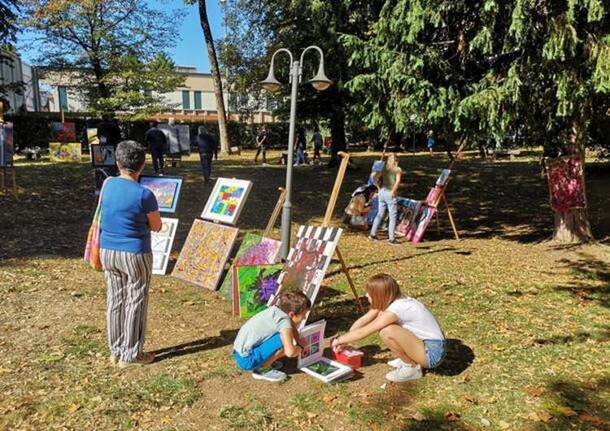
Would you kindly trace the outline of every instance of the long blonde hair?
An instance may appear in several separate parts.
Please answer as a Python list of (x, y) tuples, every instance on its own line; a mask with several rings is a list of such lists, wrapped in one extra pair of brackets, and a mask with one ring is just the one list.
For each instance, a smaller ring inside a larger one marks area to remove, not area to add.
[(371, 308), (378, 310), (385, 310), (390, 304), (401, 296), (402, 296), (398, 282), (391, 276), (384, 273), (380, 273), (369, 278), (365, 286), (365, 289), (371, 300)]

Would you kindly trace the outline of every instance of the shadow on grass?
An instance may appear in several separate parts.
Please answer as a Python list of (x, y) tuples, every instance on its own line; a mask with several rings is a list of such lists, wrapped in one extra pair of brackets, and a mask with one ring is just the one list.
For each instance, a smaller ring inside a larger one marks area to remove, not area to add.
[(467, 369), (475, 361), (475, 355), (473, 350), (458, 339), (446, 339), (446, 347), (447, 351), (444, 361), (437, 367), (427, 372), (445, 376), (457, 376)]
[(570, 344), (587, 342), (590, 340), (599, 343), (610, 341), (610, 325), (605, 325), (601, 331), (589, 332), (578, 332), (568, 335), (555, 335), (548, 338), (539, 338), (532, 341), (536, 344), (545, 345)]
[(166, 348), (159, 349), (151, 353), (155, 353), (155, 362), (159, 362), (168, 359), (195, 353), (202, 351), (216, 349), (227, 345), (232, 344), (237, 334), (237, 330), (221, 330), (218, 336), (201, 339)]
[(581, 383), (565, 380), (558, 380), (550, 383), (545, 390), (543, 397), (543, 405), (547, 413), (552, 416), (547, 423), (537, 423), (533, 430), (610, 430), (610, 413), (607, 402), (607, 396), (610, 391), (610, 378), (606, 377), (596, 381)]
[(589, 254), (580, 252), (578, 260), (564, 259), (558, 261), (571, 270), (574, 276), (569, 284), (555, 287), (555, 289), (561, 291), (568, 292), (575, 296), (579, 299), (585, 301), (594, 301), (607, 308), (610, 308), (610, 263), (601, 260)]

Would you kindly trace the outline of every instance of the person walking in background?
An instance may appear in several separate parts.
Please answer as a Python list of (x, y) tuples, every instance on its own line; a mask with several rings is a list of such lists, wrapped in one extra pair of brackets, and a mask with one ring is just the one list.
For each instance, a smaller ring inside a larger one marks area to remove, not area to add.
[(305, 130), (303, 127), (299, 127), (295, 139), (296, 161), (294, 166), (298, 166), (306, 164), (305, 153), (306, 141), (305, 134)]
[(167, 146), (167, 139), (165, 135), (158, 127), (158, 121), (151, 121), (149, 130), (145, 133), (145, 142), (147, 147), (151, 154), (153, 163), (153, 168), (156, 174), (164, 175), (164, 153)]
[(388, 235), (390, 244), (397, 244), (395, 237), (395, 232), (397, 217), (397, 193), (401, 181), (402, 171), (398, 165), (398, 157), (394, 154), (390, 154), (382, 170), (381, 177), (381, 185), (378, 196), (378, 201), (379, 207), (369, 237), (372, 240), (377, 240), (376, 233), (385, 215), (386, 209), (389, 211), (389, 218)]
[(436, 145), (436, 141), (434, 133), (432, 130), (430, 130), (427, 135), (427, 147), (430, 153), (432, 153)]
[(116, 152), (116, 161), (121, 176), (105, 180), (101, 196), (100, 254), (107, 290), (107, 330), (112, 364), (117, 364), (122, 368), (135, 364), (147, 364), (154, 361), (154, 353), (142, 353), (146, 329), (148, 294), (152, 273), (151, 230), (157, 232), (161, 230), (162, 224), (156, 198), (152, 192), (137, 182), (145, 166), (145, 150), (135, 141), (123, 141), (118, 144)]
[(316, 160), (319, 164), (320, 163), (321, 159), (321, 151), (323, 144), (323, 137), (318, 127), (316, 127), (313, 135), (312, 140), (314, 147), (313, 161), (315, 164)]
[(198, 148), (199, 149), (200, 159), (205, 185), (210, 183), (212, 161), (213, 157), (218, 158), (218, 145), (216, 140), (213, 135), (209, 134), (207, 130), (203, 125), (198, 128), (198, 134), (196, 139)]
[(258, 135), (256, 139), (257, 151), (254, 159), (255, 163), (258, 161), (258, 156), (262, 153), (263, 166), (267, 163), (266, 154), (267, 146), (268, 132), (266, 126), (262, 126), (262, 128)]

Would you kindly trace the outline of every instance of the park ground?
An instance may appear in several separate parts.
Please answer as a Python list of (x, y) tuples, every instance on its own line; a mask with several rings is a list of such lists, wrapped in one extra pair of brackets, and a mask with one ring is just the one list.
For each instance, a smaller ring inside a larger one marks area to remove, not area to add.
[[(157, 361), (150, 366), (120, 370), (109, 365), (105, 334), (105, 290), (101, 273), (88, 269), (81, 257), (94, 205), (92, 172), (88, 163), (74, 164), (17, 161), (18, 200), (9, 193), (0, 194), (0, 429), (37, 430), (98, 430), (131, 429), (160, 430), (244, 429), (251, 430), (465, 430), (488, 429), (527, 430), (602, 430), (610, 428), (610, 321), (610, 172), (607, 164), (591, 162), (586, 169), (590, 215), (597, 243), (575, 247), (559, 247), (551, 244), (552, 218), (545, 179), (540, 176), (537, 153), (529, 153), (511, 161), (486, 162), (467, 155), (457, 166), (448, 193), (462, 240), (454, 240), (443, 216), (439, 234), (434, 226), (421, 244), (396, 246), (368, 242), (363, 233), (347, 232), (339, 243), (360, 291), (368, 276), (383, 271), (396, 276), (404, 292), (421, 300), (435, 313), (444, 328), (450, 347), (445, 364), (416, 382), (383, 385), (390, 353), (374, 336), (359, 344), (366, 353), (364, 365), (353, 380), (328, 386), (294, 369), (292, 361), (285, 362), (290, 378), (282, 384), (261, 383), (238, 371), (230, 357), (231, 344), (242, 321), (231, 316), (229, 304), (219, 295), (167, 276), (155, 276), (151, 287), (146, 350), (157, 352)], [(254, 166), (249, 153), (215, 162), (214, 175), (253, 180), (254, 185), (239, 223), (241, 232), (263, 232), (286, 172), (279, 166)], [(321, 222), (335, 173), (319, 166), (295, 169), (294, 222), (314, 225)], [(327, 274), (325, 292), (314, 307), (312, 319), (327, 318), (327, 336), (348, 329), (358, 310), (336, 261)], [(204, 187), (197, 158), (192, 157), (167, 173), (184, 176), (185, 182), (177, 216), (181, 220), (172, 257), (176, 257), (194, 218), (200, 214), (210, 190)], [(442, 155), (410, 154), (400, 158), (407, 179), (401, 195), (423, 199), (446, 161)], [(355, 168), (348, 171), (335, 215), (337, 225), (350, 192), (364, 181), (374, 155), (364, 153), (353, 158)]]

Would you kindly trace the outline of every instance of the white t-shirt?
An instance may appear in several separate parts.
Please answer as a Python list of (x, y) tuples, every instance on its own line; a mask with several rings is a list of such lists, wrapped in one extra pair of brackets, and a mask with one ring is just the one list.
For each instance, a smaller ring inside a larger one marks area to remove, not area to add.
[(431, 312), (419, 301), (410, 297), (404, 296), (395, 300), (388, 306), (387, 310), (395, 314), (398, 318), (398, 324), (411, 332), (419, 338), (423, 340), (429, 339), (432, 340), (444, 340), (444, 335), (440, 326)]

